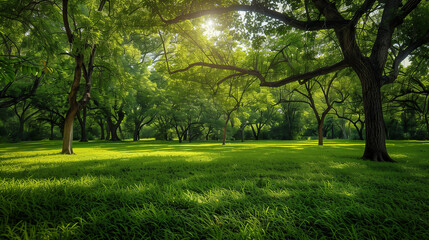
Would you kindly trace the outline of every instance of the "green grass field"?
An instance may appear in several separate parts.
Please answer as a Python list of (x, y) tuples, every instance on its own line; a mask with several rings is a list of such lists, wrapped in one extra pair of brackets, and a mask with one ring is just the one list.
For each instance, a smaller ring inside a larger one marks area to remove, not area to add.
[(429, 142), (415, 141), (388, 141), (388, 151), (398, 163), (381, 163), (360, 160), (364, 145), (359, 141), (327, 140), (325, 146), (317, 146), (315, 141), (289, 141), (233, 142), (223, 146), (218, 143), (163, 143), (152, 141), (128, 142), (104, 142), (74, 143), (74, 150), (78, 155), (60, 155), (61, 141), (24, 142), (16, 144), (0, 144), (0, 239), (224, 239), (429, 239)]

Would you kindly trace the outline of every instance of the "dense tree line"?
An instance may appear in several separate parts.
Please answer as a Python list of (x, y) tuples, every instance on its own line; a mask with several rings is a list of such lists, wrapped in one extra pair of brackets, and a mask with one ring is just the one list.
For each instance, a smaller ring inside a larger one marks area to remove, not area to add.
[(0, 136), (2, 141), (53, 139), (63, 139), (63, 153), (73, 154), (72, 139), (86, 141), (95, 139), (112, 140), (151, 138), (182, 141), (217, 140), (225, 144), (226, 140), (297, 139), (317, 139), (321, 146), (324, 138), (366, 139), (367, 147), (363, 158), (390, 162), (383, 139), (429, 139), (429, 102), (428, 53), (429, 30), (427, 26), (429, 3), (419, 1), (317, 1), (297, 1), (290, 3), (279, 1), (221, 1), (213, 5), (214, 1), (145, 1), (141, 2), (92, 0), (80, 1), (15, 1), (1, 2), (0, 47)]

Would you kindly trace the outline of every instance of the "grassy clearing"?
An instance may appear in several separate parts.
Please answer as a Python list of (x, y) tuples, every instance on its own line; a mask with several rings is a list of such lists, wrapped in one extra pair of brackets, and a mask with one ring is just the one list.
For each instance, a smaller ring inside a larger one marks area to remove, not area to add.
[(363, 143), (358, 141), (329, 141), (323, 147), (316, 146), (316, 141), (273, 141), (234, 143), (222, 146), (218, 143), (161, 143), (150, 141), (110, 143), (106, 142), (74, 143), (76, 155), (71, 156), (59, 155), (60, 142), (25, 142), (17, 144), (0, 144), (0, 238), (13, 239), (173, 239), (322, 239), (326, 238), (345, 239), (429, 239), (429, 142), (405, 141), (393, 141), (388, 143), (389, 152), (398, 163), (380, 163), (359, 160), (363, 150)]

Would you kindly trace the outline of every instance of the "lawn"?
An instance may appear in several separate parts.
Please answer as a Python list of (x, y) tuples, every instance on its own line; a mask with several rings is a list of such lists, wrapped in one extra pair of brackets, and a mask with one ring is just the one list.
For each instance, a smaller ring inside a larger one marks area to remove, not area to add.
[(153, 141), (127, 142), (104, 142), (74, 143), (74, 150), (78, 155), (60, 155), (61, 141), (24, 142), (15, 144), (0, 144), (0, 238), (13, 239), (227, 239), (429, 239), (429, 141), (389, 141), (387, 145), (389, 153), (398, 163), (382, 163), (359, 160), (365, 145), (360, 141), (327, 140), (324, 146), (317, 146), (315, 141), (270, 141), (232, 142), (223, 147), (218, 142), (200, 143), (164, 143)]

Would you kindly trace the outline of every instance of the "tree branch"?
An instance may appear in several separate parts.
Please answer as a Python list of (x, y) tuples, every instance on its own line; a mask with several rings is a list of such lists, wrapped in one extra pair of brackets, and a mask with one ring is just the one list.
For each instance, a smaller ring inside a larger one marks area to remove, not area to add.
[(345, 20), (343, 21), (301, 21), (294, 18), (285, 14), (272, 10), (261, 5), (234, 5), (227, 7), (216, 7), (211, 9), (199, 11), (182, 15), (170, 20), (166, 20), (159, 14), (162, 21), (167, 24), (172, 24), (181, 22), (187, 20), (198, 18), (207, 15), (217, 15), (229, 12), (236, 11), (241, 11), (258, 13), (266, 16), (280, 21), (290, 26), (303, 30), (310, 31), (335, 28), (342, 27), (348, 24), (350, 22)]
[(354, 25), (358, 24), (357, 23), (363, 15), (364, 14), (370, 9), (371, 9), (373, 5), (375, 2), (375, 0), (365, 0), (365, 1), (362, 5), (355, 13), (352, 19), (351, 20), (350, 24)]
[(66, 32), (69, 43), (73, 43), (73, 35), (71, 31), (68, 19), (68, 0), (63, 0), (63, 7), (62, 14), (64, 25)]
[(272, 82), (261, 82), (261, 86), (273, 87), (277, 87), (282, 86), (289, 83), (297, 81), (300, 81), (300, 85), (304, 83), (310, 79), (317, 76), (323, 75), (349, 67), (349, 66), (345, 60), (343, 60), (331, 66), (329, 66), (320, 68), (313, 71), (302, 74), (295, 75), (278, 81)]
[(399, 15), (398, 15), (393, 19), (392, 23), (393, 27), (396, 27), (402, 24), (405, 17), (409, 15), (417, 6), (421, 1), (422, 0), (410, 0), (405, 3), (405, 4), (401, 9)]
[(399, 69), (400, 63), (416, 49), (427, 43), (429, 43), (429, 29), (421, 38), (415, 41), (410, 43), (406, 48), (400, 51), (394, 60), (392, 68), (392, 72), (387, 76), (384, 77), (384, 81), (383, 84), (392, 83), (397, 77), (399, 73)]

